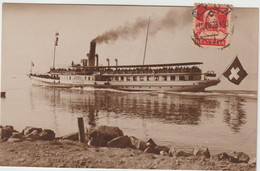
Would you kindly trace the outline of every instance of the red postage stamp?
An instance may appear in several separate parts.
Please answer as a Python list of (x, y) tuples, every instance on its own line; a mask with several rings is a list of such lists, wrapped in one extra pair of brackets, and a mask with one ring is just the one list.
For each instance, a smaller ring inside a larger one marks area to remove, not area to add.
[(195, 7), (193, 13), (192, 12), (193, 18), (193, 32), (192, 36), (193, 44), (200, 47), (205, 47), (218, 48), (222, 49), (228, 47), (230, 44), (230, 25), (232, 6), (230, 5), (207, 4), (195, 4)]

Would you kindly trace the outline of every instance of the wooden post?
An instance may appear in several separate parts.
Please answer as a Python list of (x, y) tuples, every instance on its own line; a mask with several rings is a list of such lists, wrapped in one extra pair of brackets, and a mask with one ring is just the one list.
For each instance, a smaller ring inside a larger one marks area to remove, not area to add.
[(83, 118), (81, 117), (79, 117), (78, 120), (79, 135), (80, 142), (84, 143), (85, 142), (85, 138), (84, 125)]

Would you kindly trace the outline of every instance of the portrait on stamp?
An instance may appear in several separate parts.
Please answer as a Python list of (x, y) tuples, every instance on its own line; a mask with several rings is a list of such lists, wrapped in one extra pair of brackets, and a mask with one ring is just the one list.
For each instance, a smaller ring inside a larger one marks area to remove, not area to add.
[(230, 44), (229, 39), (230, 41), (231, 27), (231, 22), (232, 6), (230, 5), (208, 4), (195, 4), (194, 10), (193, 13), (193, 34), (192, 38), (194, 45), (196, 45), (202, 47), (221, 48), (225, 48), (229, 46)]

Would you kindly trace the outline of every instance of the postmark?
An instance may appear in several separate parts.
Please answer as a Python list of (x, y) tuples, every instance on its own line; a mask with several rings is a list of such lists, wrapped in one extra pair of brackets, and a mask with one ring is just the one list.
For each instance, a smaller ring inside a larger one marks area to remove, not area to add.
[(192, 39), (193, 45), (198, 46), (203, 48), (208, 47), (213, 48), (222, 49), (226, 48), (230, 46), (231, 24), (231, 17), (232, 5), (207, 4), (195, 4), (194, 11), (192, 12), (193, 18), (193, 28)]

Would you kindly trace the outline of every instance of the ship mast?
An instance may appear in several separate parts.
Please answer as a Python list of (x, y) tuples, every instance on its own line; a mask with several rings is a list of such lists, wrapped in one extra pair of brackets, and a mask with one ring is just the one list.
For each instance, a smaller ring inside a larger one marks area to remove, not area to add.
[(55, 34), (56, 40), (55, 38), (54, 51), (53, 64), (53, 69), (55, 69), (55, 60), (56, 50), (56, 46), (58, 46), (58, 38), (59, 34), (57, 31)]
[(147, 45), (148, 37), (149, 30), (150, 22), (150, 16), (149, 18), (147, 30), (146, 39), (144, 53), (143, 60), (143, 64), (144, 66), (146, 52)]

